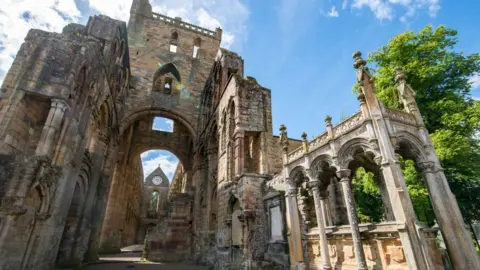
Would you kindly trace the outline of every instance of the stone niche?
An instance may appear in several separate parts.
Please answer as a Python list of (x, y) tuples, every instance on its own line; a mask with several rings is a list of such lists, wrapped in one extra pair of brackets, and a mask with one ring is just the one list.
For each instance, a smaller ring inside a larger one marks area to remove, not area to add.
[(284, 193), (270, 188), (263, 197), (265, 212), (267, 219), (266, 239), (265, 240), (267, 247), (264, 257), (265, 261), (269, 262), (284, 269), (288, 269), (289, 265), (289, 256), (287, 235), (285, 213), (286, 213), (285, 204), (285, 197)]

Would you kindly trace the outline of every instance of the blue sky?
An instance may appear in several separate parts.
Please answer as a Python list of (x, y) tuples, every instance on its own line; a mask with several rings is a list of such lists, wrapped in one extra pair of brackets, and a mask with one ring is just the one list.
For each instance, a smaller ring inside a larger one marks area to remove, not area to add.
[[(351, 90), (355, 75), (351, 55), (356, 50), (362, 51), (365, 55), (386, 44), (391, 37), (406, 30), (418, 30), (429, 24), (436, 26), (441, 24), (459, 30), (457, 50), (471, 53), (480, 51), (480, 39), (478, 34), (480, 1), (426, 0), (155, 0), (151, 1), (154, 10), (169, 16), (180, 16), (185, 20), (212, 29), (220, 25), (224, 31), (222, 46), (239, 53), (245, 61), (245, 75), (253, 76), (264, 86), (272, 90), (274, 130), (276, 134), (280, 123), (288, 126), (289, 136), (296, 138), (304, 131), (311, 137), (325, 131), (324, 116), (330, 114), (334, 122), (338, 122), (342, 113), (347, 116), (358, 110), (358, 103)], [(101, 13), (117, 19), (128, 21), (131, 0), (1, 0), (0, 11), (0, 79), (1, 81), (29, 28), (33, 27), (58, 32), (69, 22), (86, 23), (89, 15)], [(150, 152), (143, 155), (144, 164), (149, 161), (150, 166), (157, 161), (166, 167), (174, 161), (173, 155), (157, 152)], [(471, 79), (475, 87), (471, 94), (480, 99), (480, 75)]]

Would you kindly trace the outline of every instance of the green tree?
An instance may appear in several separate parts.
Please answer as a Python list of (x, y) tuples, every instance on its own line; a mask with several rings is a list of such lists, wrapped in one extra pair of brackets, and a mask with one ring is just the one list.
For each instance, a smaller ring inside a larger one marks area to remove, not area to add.
[[(453, 193), (455, 194), (464, 217), (469, 221), (480, 217), (480, 156), (480, 141), (478, 135), (480, 131), (480, 104), (470, 97), (471, 84), (468, 79), (473, 75), (480, 72), (480, 55), (476, 53), (468, 55), (454, 50), (457, 43), (457, 31), (441, 26), (434, 29), (430, 25), (417, 32), (407, 31), (392, 38), (386, 45), (369, 55), (369, 62), (372, 68), (378, 97), (387, 107), (402, 108), (393, 78), (395, 67), (401, 67), (407, 76), (407, 81), (417, 93), (416, 100), (441, 162)], [(409, 192), (424, 192), (412, 186), (415, 182), (412, 177), (409, 188)], [(407, 164), (406, 168), (412, 168), (411, 164)], [(409, 171), (403, 171), (408, 175)]]
[(366, 171), (362, 166), (356, 170), (355, 176), (352, 180), (352, 187), (357, 208), (357, 213), (360, 223), (367, 223), (380, 222), (384, 217), (384, 208), (380, 193), (380, 190), (375, 180), (374, 174)]

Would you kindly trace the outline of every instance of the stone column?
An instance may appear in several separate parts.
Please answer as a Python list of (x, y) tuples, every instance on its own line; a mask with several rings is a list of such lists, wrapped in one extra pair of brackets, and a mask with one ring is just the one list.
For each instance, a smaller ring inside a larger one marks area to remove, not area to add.
[(290, 184), (288, 187), (286, 194), (287, 218), (287, 226), (289, 230), (289, 243), (291, 258), (291, 264), (297, 266), (297, 269), (305, 269), (304, 259), (303, 254), (301, 234), (300, 223), (297, 200), (297, 189), (294, 185)]
[(312, 190), (313, 194), (314, 202), (315, 206), (315, 210), (317, 221), (319, 240), (320, 248), (322, 263), (322, 269), (326, 270), (330, 270), (331, 266), (328, 248), (327, 237), (325, 231), (325, 221), (323, 207), (321, 200), (319, 187), (321, 182), (318, 180), (310, 180), (308, 183)]
[(55, 136), (56, 132), (60, 130), (60, 128), (64, 113), (68, 106), (67, 102), (63, 100), (59, 99), (52, 99), (51, 106), (47, 119), (45, 123), (36, 151), (36, 155), (40, 156), (44, 156), (49, 155), (53, 147), (53, 143)]
[(363, 270), (367, 269), (366, 261), (361, 238), (358, 223), (358, 219), (356, 211), (356, 207), (353, 195), (350, 184), (350, 176), (351, 172), (347, 169), (344, 169), (337, 172), (337, 176), (341, 179), (340, 182), (342, 186), (345, 203), (347, 209), (347, 213), (349, 222), (351, 229), (352, 236), (358, 268), (358, 269)]
[(244, 161), (245, 157), (244, 148), (244, 133), (243, 131), (239, 131), (233, 136), (235, 136), (234, 143), (234, 149), (235, 169), (234, 167), (235, 176), (237, 176), (243, 173), (244, 171)]
[(322, 212), (324, 219), (324, 225), (327, 226), (332, 226), (332, 219), (330, 213), (328, 198), (328, 194), (329, 194), (327, 190), (322, 190), (324, 191), (320, 191), (319, 196), (320, 194), (320, 203)]
[(107, 135), (100, 131), (99, 135), (99, 139), (95, 145), (94, 152), (90, 154), (91, 156), (92, 162), (95, 166), (90, 179), (88, 191), (86, 195), (85, 205), (83, 211), (80, 229), (81, 235), (76, 242), (76, 247), (74, 247), (75, 254), (73, 254), (75, 262), (80, 262), (84, 259), (84, 255), (89, 247), (89, 240), (93, 231), (92, 228), (96, 228), (93, 223), (98, 223), (102, 218), (98, 216), (94, 216), (97, 212), (98, 203), (100, 203), (104, 194), (98, 194), (97, 191), (104, 191), (103, 185), (102, 180), (106, 151), (109, 140)]
[(425, 178), (435, 215), (444, 239), (454, 269), (480, 269), (480, 261), (475, 249), (471, 238), (465, 227), (464, 221), (454, 195), (451, 191), (442, 169), (433, 162), (424, 162), (419, 164)]

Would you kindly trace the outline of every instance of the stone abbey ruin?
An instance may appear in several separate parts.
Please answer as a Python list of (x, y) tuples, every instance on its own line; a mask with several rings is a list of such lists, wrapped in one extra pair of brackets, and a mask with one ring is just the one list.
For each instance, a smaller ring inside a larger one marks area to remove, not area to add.
[[(144, 244), (143, 256), (149, 261), (182, 261), (189, 260), (218, 269), (443, 269), (446, 261), (455, 269), (480, 269), (480, 262), (454, 196), (450, 189), (415, 101), (415, 93), (399, 68), (395, 78), (403, 111), (386, 108), (377, 98), (371, 76), (360, 53), (353, 54), (359, 91), (359, 111), (335, 126), (326, 118), (326, 132), (309, 141), (305, 133), (299, 141), (287, 137), (287, 127), (281, 125), (279, 136), (273, 134), (270, 90), (263, 87), (252, 77), (244, 76), (243, 59), (236, 53), (220, 48), (222, 29), (213, 31), (153, 12), (148, 0), (133, 0), (129, 24), (100, 15), (91, 17), (86, 26), (70, 23), (59, 34), (30, 29), (3, 83), (0, 95), (0, 269), (31, 269), (46, 270), (61, 266), (74, 266), (97, 259), (100, 252), (117, 252), (126, 245)], [(381, 193), (385, 217), (380, 223), (359, 224), (351, 183), (354, 172), (360, 167), (374, 174)], [(429, 227), (417, 220), (399, 163), (400, 157), (413, 159), (421, 171), (430, 196), (438, 226)], [(170, 184), (160, 167), (144, 180), (140, 154), (151, 149), (169, 150), (181, 161)], [(173, 132), (152, 130), (153, 117), (164, 117), (174, 121)], [(441, 234), (445, 242), (446, 254), (437, 246), (436, 237)]]

